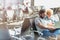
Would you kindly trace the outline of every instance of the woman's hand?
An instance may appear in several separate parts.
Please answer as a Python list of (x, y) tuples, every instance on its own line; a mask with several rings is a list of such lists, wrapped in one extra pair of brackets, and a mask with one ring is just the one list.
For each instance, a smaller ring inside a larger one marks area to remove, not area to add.
[(52, 23), (48, 23), (47, 26), (49, 27), (50, 26), (54, 26), (54, 24)]

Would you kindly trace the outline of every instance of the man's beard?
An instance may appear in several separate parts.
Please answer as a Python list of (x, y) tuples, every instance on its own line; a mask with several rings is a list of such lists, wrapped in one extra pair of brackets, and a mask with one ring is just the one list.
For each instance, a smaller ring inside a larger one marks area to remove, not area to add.
[(43, 18), (45, 17), (40, 16), (40, 18), (44, 19)]

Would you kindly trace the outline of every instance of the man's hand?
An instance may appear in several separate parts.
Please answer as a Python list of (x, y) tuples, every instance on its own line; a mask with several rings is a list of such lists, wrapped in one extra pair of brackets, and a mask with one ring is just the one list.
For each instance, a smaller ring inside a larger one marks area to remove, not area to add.
[(54, 26), (50, 26), (50, 27), (47, 28), (52, 31), (56, 29)]
[(55, 30), (57, 28), (55, 28), (53, 23), (48, 23), (47, 25), (49, 30)]

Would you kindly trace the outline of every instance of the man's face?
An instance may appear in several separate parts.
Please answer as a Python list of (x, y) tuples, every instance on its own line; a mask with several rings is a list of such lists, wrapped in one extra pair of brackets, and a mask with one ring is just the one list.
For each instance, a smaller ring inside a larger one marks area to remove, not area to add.
[(42, 18), (44, 18), (46, 16), (45, 13), (43, 13), (38, 15)]

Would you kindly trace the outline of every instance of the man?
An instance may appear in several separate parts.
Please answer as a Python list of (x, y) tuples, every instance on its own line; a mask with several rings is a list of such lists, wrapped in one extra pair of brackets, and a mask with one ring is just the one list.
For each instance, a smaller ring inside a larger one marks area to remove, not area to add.
[[(46, 12), (43, 8), (42, 10), (39, 11), (39, 17), (35, 19), (35, 23), (37, 30), (38, 31), (43, 33), (43, 36), (48, 37), (54, 35), (52, 34), (56, 35), (60, 34), (60, 30), (58, 28), (56, 31), (56, 29), (52, 23), (49, 23), (48, 22), (48, 20), (46, 20), (46, 14), (45, 16)], [(48, 24), (50, 25), (48, 27)]]

